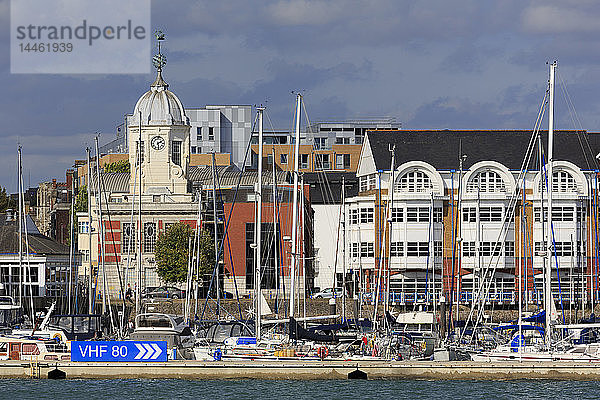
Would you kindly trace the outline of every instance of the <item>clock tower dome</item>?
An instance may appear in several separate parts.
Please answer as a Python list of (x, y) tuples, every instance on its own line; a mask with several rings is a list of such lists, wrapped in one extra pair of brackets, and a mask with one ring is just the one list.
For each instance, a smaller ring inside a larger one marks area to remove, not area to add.
[(147, 195), (162, 195), (187, 194), (187, 170), (189, 162), (189, 149), (190, 125), (182, 103), (174, 93), (168, 90), (169, 86), (162, 77), (162, 71), (166, 63), (166, 58), (161, 52), (160, 45), (165, 36), (158, 31), (157, 35), (158, 45), (158, 53), (153, 58), (153, 64), (157, 71), (157, 75), (149, 90), (140, 97), (134, 108), (133, 115), (128, 120), (128, 137), (129, 159), (131, 167), (130, 188), (130, 193), (139, 193), (139, 173), (141, 169), (141, 176), (142, 194)]

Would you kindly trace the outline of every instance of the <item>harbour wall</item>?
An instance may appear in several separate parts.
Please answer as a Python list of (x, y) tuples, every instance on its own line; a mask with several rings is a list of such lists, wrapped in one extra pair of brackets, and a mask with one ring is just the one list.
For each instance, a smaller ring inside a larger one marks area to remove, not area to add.
[(495, 363), (483, 362), (392, 362), (370, 361), (297, 361), (238, 361), (212, 362), (190, 361), (171, 361), (164, 363), (134, 363), (50, 362), (8, 361), (0, 362), (0, 378), (47, 378), (49, 372), (58, 369), (66, 374), (66, 378), (112, 379), (116, 378), (131, 379), (136, 378), (149, 379), (160, 378), (183, 379), (289, 379), (300, 380), (323, 379), (348, 379), (348, 375), (357, 369), (367, 374), (368, 379), (436, 379), (469, 380), (480, 379), (491, 380), (534, 379), (570, 380), (600, 380), (600, 364), (590, 363), (510, 362)]

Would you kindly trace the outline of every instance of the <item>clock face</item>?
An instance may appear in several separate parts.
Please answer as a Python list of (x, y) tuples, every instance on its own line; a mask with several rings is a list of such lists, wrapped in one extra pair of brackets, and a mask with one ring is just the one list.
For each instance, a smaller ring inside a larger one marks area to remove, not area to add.
[(165, 139), (159, 136), (154, 136), (151, 140), (151, 147), (155, 150), (162, 150), (165, 146)]

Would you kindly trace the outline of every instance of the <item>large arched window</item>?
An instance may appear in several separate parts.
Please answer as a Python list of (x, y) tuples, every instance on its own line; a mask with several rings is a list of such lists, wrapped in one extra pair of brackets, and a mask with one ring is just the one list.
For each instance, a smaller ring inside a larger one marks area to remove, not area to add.
[(467, 185), (467, 192), (479, 192), (483, 193), (506, 192), (506, 186), (503, 179), (497, 172), (488, 170), (478, 173)]
[[(573, 176), (568, 172), (564, 170), (560, 170), (553, 173), (553, 192), (568, 193), (574, 192), (578, 192), (577, 184)], [(540, 189), (546, 190), (545, 183), (543, 179), (540, 182)]]
[(395, 190), (399, 192), (412, 193), (416, 193), (431, 192), (433, 189), (433, 185), (428, 175), (420, 171), (416, 170), (408, 172), (396, 180)]

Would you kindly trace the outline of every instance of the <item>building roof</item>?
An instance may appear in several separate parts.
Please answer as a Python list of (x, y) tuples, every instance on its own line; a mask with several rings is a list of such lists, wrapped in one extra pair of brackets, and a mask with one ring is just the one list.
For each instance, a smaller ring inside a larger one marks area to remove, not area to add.
[[(468, 155), (463, 165), (465, 169), (478, 162), (493, 160), (501, 163), (511, 170), (520, 170), (532, 132), (527, 130), (416, 130), (382, 131), (374, 130), (367, 133), (368, 139), (377, 170), (389, 170), (391, 161), (390, 146), (396, 145), (395, 158), (396, 166), (411, 161), (425, 161), (439, 170), (459, 169), (459, 148), (462, 143), (462, 154)], [(600, 133), (589, 133), (585, 131), (555, 131), (554, 142), (554, 160), (569, 161), (583, 169), (596, 169), (595, 156), (600, 150)], [(541, 131), (543, 145), (547, 144), (547, 131)]]
[[(108, 172), (106, 173), (102, 172), (101, 177), (102, 189), (110, 193), (129, 193), (130, 189), (129, 187), (130, 173), (128, 172)], [(95, 192), (96, 184), (96, 176), (94, 173), (91, 178), (91, 185), (92, 192)]]
[[(241, 172), (234, 166), (217, 167), (217, 174), (218, 182), (220, 187), (236, 187), (239, 181), (240, 186), (253, 186), (258, 180), (258, 171), (247, 171)], [(212, 167), (208, 166), (204, 167), (199, 166), (188, 168), (188, 179), (195, 184), (199, 184), (211, 186), (213, 182)], [(285, 171), (276, 171), (277, 184), (284, 184), (289, 183), (289, 173)], [(263, 185), (267, 186), (272, 184), (273, 180), (272, 173), (269, 169), (263, 172)]]
[(344, 178), (345, 184), (345, 198), (355, 197), (358, 193), (358, 179), (355, 172), (312, 172), (310, 173), (304, 173), (304, 183), (310, 185), (310, 196), (311, 204), (341, 204), (341, 198), (342, 178)]
[[(30, 254), (43, 255), (70, 255), (70, 248), (49, 237), (42, 235), (35, 226), (29, 215), (26, 218), (27, 242), (24, 235), (22, 236), (23, 248), (24, 253), (27, 248), (26, 246), (28, 241)], [(19, 249), (18, 232), (18, 218), (11, 218), (4, 214), (0, 214), (0, 254), (18, 254)]]

